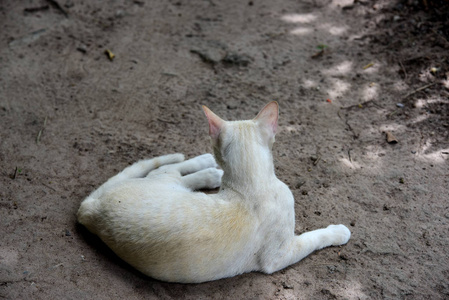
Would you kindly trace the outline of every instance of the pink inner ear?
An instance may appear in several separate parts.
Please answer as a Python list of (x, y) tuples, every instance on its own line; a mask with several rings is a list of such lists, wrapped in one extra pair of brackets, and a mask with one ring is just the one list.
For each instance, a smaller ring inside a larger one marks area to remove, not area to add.
[(214, 114), (210, 109), (203, 105), (203, 109), (205, 113), (209, 123), (209, 134), (212, 139), (217, 139), (220, 133), (223, 126), (224, 122), (221, 118)]
[(279, 114), (278, 104), (275, 100), (266, 105), (259, 113), (254, 120), (262, 124), (264, 124), (268, 126), (272, 129), (273, 134), (276, 134), (278, 126), (278, 112)]

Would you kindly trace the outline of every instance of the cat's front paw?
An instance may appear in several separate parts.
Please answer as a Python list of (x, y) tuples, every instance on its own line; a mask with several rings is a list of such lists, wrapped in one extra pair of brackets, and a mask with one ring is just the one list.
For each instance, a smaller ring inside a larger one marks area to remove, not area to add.
[(337, 246), (345, 244), (349, 241), (351, 234), (350, 230), (344, 225), (340, 224), (338, 225), (330, 225), (326, 228), (331, 232), (333, 242), (332, 244), (333, 246)]
[(198, 169), (214, 168), (218, 166), (215, 160), (213, 155), (209, 153), (205, 153), (207, 154), (200, 155), (194, 158), (193, 160), (195, 160), (201, 167)]
[(205, 188), (212, 189), (219, 187), (220, 187), (221, 183), (221, 180), (224, 172), (222, 170), (214, 168), (210, 168), (203, 170), (204, 177), (203, 177), (205, 185)]

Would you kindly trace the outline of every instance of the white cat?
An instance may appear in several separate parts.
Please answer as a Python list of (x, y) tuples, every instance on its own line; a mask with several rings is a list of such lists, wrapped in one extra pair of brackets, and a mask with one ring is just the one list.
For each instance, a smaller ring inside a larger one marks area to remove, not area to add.
[[(223, 171), (219, 170), (212, 155), (207, 154), (185, 161), (182, 154), (168, 155), (138, 162), (110, 179), (83, 201), (78, 212), (78, 221), (96, 234), (121, 258), (146, 275), (163, 281), (189, 283), (198, 283), (237, 275), (245, 272), (256, 271), (272, 273), (297, 262), (315, 250), (332, 245), (341, 245), (347, 243), (350, 237), (350, 230), (343, 225), (331, 225), (326, 228), (304, 233), (298, 236), (294, 236), (295, 220), (293, 195), (287, 186), (275, 177), (271, 150), (277, 129), (278, 113), (278, 102), (271, 102), (252, 120), (228, 122), (223, 120), (203, 105), (207, 117), (215, 157)], [(219, 193), (208, 195), (193, 190), (217, 187), (221, 185)]]

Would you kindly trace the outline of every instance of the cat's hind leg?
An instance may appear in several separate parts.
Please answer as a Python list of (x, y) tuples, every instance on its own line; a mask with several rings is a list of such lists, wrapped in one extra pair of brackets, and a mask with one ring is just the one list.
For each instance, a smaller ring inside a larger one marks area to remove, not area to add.
[(314, 251), (330, 246), (337, 246), (345, 244), (350, 240), (351, 233), (347, 227), (341, 224), (339, 225), (330, 225), (326, 228), (319, 229), (304, 233), (298, 236), (294, 236), (289, 240), (282, 244), (283, 246), (275, 251), (267, 251), (262, 260), (264, 263), (262, 267), (262, 271), (269, 274), (282, 269), (290, 265), (299, 261), (310, 254)]

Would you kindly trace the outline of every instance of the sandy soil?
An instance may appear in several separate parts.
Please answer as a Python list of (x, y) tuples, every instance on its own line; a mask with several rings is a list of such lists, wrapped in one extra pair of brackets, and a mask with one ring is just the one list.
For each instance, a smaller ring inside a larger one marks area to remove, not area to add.
[[(329, 0), (279, 1), (257, 0), (240, 1), (196, 0), (192, 1), (70, 0), (46, 1), (33, 0), (21, 1), (0, 1), (0, 231), (0, 298), (11, 299), (363, 299), (449, 299), (449, 170), (448, 166), (449, 146), (449, 31), (447, 1), (373, 1)], [(144, 277), (121, 261), (97, 239), (76, 223), (75, 213), (84, 197), (119, 170), (140, 159), (179, 151), (190, 157), (210, 151), (207, 124), (200, 105), (205, 104), (221, 116), (230, 120), (251, 118), (271, 99), (280, 103), (280, 131), (274, 151), (277, 176), (291, 187), (296, 199), (297, 233), (342, 222), (351, 228), (352, 238), (346, 246), (325, 249), (284, 270), (271, 275), (253, 273), (198, 285), (169, 284)], [(387, 143), (384, 131), (391, 131), (398, 140), (396, 144)], [(103, 53), (107, 48), (116, 55), (112, 61)]]

